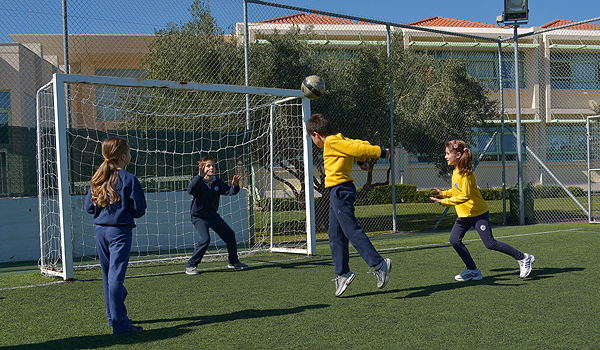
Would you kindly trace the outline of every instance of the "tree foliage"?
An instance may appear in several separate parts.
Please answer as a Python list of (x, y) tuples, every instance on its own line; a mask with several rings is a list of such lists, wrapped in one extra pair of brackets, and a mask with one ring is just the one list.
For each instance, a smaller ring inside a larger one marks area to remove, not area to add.
[[(380, 146), (391, 147), (390, 140), (389, 67), (386, 47), (374, 45), (350, 47), (333, 47), (310, 45), (306, 39), (314, 37), (311, 29), (304, 31), (294, 28), (289, 31), (262, 36), (269, 43), (249, 43), (250, 84), (255, 86), (298, 89), (302, 80), (308, 75), (317, 74), (325, 80), (327, 88), (323, 97), (311, 103), (312, 113), (321, 112), (332, 122), (335, 131), (351, 138), (367, 140)], [(458, 60), (437, 61), (434, 57), (403, 49), (401, 33), (392, 36), (391, 67), (393, 90), (393, 124), (395, 145), (436, 165), (441, 176), (449, 172), (443, 157), (444, 141), (459, 138), (473, 146), (474, 128), (484, 126), (486, 120), (492, 119), (496, 111), (495, 103), (489, 100), (483, 87), (466, 73), (465, 62)], [(143, 61), (149, 79), (244, 85), (244, 51), (242, 43), (233, 35), (226, 35), (213, 18), (206, 0), (194, 0), (190, 10), (193, 18), (187, 23), (173, 24), (156, 32), (157, 38), (150, 45), (150, 52)], [(217, 124), (209, 116), (191, 126), (182, 121), (170, 119), (168, 111), (173, 108), (199, 110), (208, 115), (217, 106), (212, 106), (210, 95), (198, 102), (197, 96), (188, 98), (183, 92), (169, 91), (163, 93), (172, 94), (171, 105), (156, 106), (155, 118), (145, 124), (149, 127), (168, 126), (180, 130), (213, 130)], [(275, 161), (303, 184), (302, 162), (297, 156), (297, 142), (286, 136), (285, 129), (302, 126), (300, 118), (282, 117), (276, 127)], [(324, 173), (321, 150), (313, 146), (313, 158), (317, 175), (314, 179), (315, 188), (323, 197), (317, 210), (324, 218), (328, 209), (328, 191), (324, 186)], [(390, 168), (385, 182), (374, 184), (370, 172), (358, 198), (365, 197), (372, 188), (389, 183)], [(298, 201), (303, 201), (305, 188), (297, 189), (290, 182), (279, 178), (293, 191)], [(266, 125), (260, 125), (259, 118), (251, 119), (251, 132), (262, 132)], [(252, 149), (254, 160), (266, 159), (261, 146)], [(268, 168), (272, 165), (263, 160), (260, 166)], [(321, 228), (326, 222), (318, 222)]]
[(450, 171), (444, 158), (444, 142), (454, 139), (462, 139), (470, 145), (474, 145), (475, 128), (486, 127), (486, 120), (492, 120), (496, 113), (496, 103), (488, 99), (484, 87), (475, 79), (467, 75), (464, 61), (450, 59), (436, 62), (433, 57), (407, 51), (395, 56), (393, 61), (394, 97), (394, 138), (404, 149), (425, 161), (435, 164), (441, 176), (446, 176)]

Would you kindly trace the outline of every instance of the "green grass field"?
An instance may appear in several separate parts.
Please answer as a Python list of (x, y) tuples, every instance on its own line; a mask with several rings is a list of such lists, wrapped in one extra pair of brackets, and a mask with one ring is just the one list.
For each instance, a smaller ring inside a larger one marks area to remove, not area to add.
[(351, 268), (358, 275), (341, 298), (334, 297), (333, 266), (326, 241), (319, 241), (317, 257), (262, 253), (243, 258), (251, 267), (245, 271), (229, 271), (223, 262), (201, 263), (199, 276), (184, 275), (183, 264), (146, 265), (129, 267), (125, 285), (129, 292), (126, 303), (132, 323), (145, 327), (142, 334), (122, 338), (114, 337), (106, 323), (100, 269), (77, 270), (75, 282), (47, 284), (56, 281), (41, 276), (38, 272), (17, 273), (18, 268), (0, 267), (0, 349), (173, 349), (196, 348), (229, 349), (598, 349), (600, 341), (597, 323), (600, 312), (598, 293), (600, 289), (598, 249), (600, 242), (600, 226), (585, 224), (556, 224), (523, 226), (494, 227), (494, 237), (536, 257), (530, 278), (519, 279), (518, 263), (508, 256), (486, 249), (472, 229), (464, 239), (484, 277), (482, 281), (456, 283), (452, 277), (464, 268), (458, 256), (447, 243), (449, 232), (425, 232), (371, 236), (372, 240), (383, 256), (394, 260), (390, 282), (383, 291), (376, 288), (375, 277), (366, 273), (369, 269), (358, 254), (351, 255)]

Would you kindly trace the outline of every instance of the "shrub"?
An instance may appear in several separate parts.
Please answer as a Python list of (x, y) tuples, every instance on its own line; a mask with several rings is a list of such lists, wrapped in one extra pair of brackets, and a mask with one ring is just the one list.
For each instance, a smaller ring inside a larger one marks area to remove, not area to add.
[[(354, 205), (388, 204), (392, 204), (392, 185), (385, 185), (383, 186), (378, 186), (372, 189), (368, 194), (366, 198), (358, 199)], [(416, 185), (396, 184), (396, 202), (399, 203), (407, 202), (411, 202), (416, 192)]]
[(577, 186), (571, 186), (567, 188), (575, 197), (583, 197), (587, 196), (587, 192), (585, 191), (581, 188)]
[[(293, 198), (274, 198), (273, 204), (273, 208), (275, 212), (285, 211), (289, 211), (304, 210), (304, 204), (297, 201)], [(269, 212), (270, 208), (270, 204), (271, 198), (261, 198), (257, 204), (263, 212)]]
[(410, 202), (415, 203), (433, 203), (430, 197), (435, 196), (436, 192), (432, 190), (419, 190), (421, 191), (417, 191), (414, 193)]
[(556, 185), (545, 185), (541, 184), (534, 187), (535, 191), (535, 197), (538, 198), (556, 198), (565, 197), (567, 196), (563, 189), (560, 186)]
[(479, 188), (480, 192), (484, 200), (502, 200), (502, 188)]

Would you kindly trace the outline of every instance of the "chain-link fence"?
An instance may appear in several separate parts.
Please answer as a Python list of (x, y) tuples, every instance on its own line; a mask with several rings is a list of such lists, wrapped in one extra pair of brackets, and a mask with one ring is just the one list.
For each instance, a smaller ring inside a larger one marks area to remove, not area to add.
[[(520, 205), (524, 205), (525, 222), (559, 222), (587, 220), (586, 116), (600, 114), (600, 24), (598, 18), (566, 28), (567, 21), (554, 21), (539, 28), (518, 28), (518, 64), (514, 58), (513, 29), (496, 25), (435, 17), (408, 24), (389, 23), (274, 4), (224, 0), (151, 1), (142, 6), (126, 0), (120, 2), (118, 12), (105, 3), (66, 1), (66, 18), (61, 4), (41, 8), (38, 1), (6, 2), (0, 12), (5, 20), (1, 22), (0, 91), (0, 195), (4, 197), (35, 196), (35, 91), (57, 73), (128, 77), (148, 79), (259, 86), (298, 89), (303, 78), (314, 73), (326, 79), (326, 95), (312, 103), (312, 111), (324, 114), (343, 135), (394, 149), (392, 161), (372, 160), (372, 171), (364, 172), (357, 168), (351, 173), (357, 186), (356, 216), (368, 232), (411, 231), (451, 226), (455, 216), (453, 208), (447, 215), (428, 199), (432, 187), (449, 188), (448, 169), (443, 159), (445, 141), (463, 138), (476, 155), (476, 179), (490, 207), (492, 223), (519, 222)], [(317, 229), (324, 232), (329, 211), (320, 151), (314, 148)], [(520, 90), (520, 133), (525, 141), (522, 158), (523, 204), (514, 186), (518, 181), (516, 81)], [(105, 131), (114, 127), (116, 114), (96, 111), (97, 126)], [(70, 111), (73, 129), (81, 122), (77, 110)], [(519, 80), (515, 76), (515, 65), (519, 66)], [(275, 171), (286, 172), (283, 166)]]

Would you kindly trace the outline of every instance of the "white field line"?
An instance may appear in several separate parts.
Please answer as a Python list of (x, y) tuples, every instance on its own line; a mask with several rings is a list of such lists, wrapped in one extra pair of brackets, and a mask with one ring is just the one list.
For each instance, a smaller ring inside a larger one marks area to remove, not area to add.
[[(525, 236), (546, 234), (551, 233), (575, 231), (586, 231), (580, 228), (576, 228), (572, 229), (539, 232), (502, 236), (494, 237), (497, 238), (501, 238), (520, 237)], [(380, 249), (376, 249), (379, 251), (388, 251), (404, 249), (408, 249), (449, 245), (448, 241), (441, 243), (436, 243), (408, 246)], [(41, 287), (56, 284), (68, 283), (69, 281), (57, 281), (42, 284), (23, 286), (3, 288), (0, 288), (1, 291), (37, 287)], [(286, 259), (267, 261), (250, 264), (252, 266), (299, 260), (312, 258), (309, 256), (302, 256), (289, 259)], [(128, 276), (125, 278), (134, 278), (154, 276), (169, 275), (184, 273), (184, 269), (179, 271), (176, 271)], [(197, 269), (200, 271), (207, 271), (223, 269), (225, 266), (218, 266), (209, 268)], [(100, 281), (102, 279), (91, 279), (87, 280), (80, 280), (70, 281), (72, 282)], [(481, 239), (477, 238), (463, 241), (466, 242), (478, 241)], [(316, 257), (331, 256), (329, 255), (317, 255)], [(349, 254), (359, 254), (356, 252), (352, 252)]]
[(50, 285), (66, 283), (68, 281), (56, 281), (47, 283), (33, 285), (21, 286), (4, 288), (0, 288), (0, 291), (9, 290), (19, 289), (37, 287), (41, 287)]
[[(575, 228), (573, 229), (561, 230), (549, 231), (530, 233), (519, 234), (503, 236), (493, 237), (496, 239), (503, 238), (518, 237), (544, 234), (560, 232), (577, 231), (582, 231), (582, 228)], [(379, 251), (388, 251), (404, 249), (408, 249), (437, 246), (450, 245), (449, 242), (444, 242), (442, 243), (435, 243), (419, 245), (400, 247), (389, 248), (377, 249)], [(463, 242), (467, 242), (480, 241), (480, 238), (474, 238), (476, 239), (463, 240)], [(357, 254), (357, 252), (352, 252), (352, 254)]]

